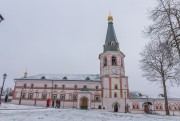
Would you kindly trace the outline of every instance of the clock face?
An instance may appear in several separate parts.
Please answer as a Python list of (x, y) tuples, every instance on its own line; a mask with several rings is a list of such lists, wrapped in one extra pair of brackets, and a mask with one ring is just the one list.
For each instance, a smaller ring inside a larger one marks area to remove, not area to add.
[(118, 73), (118, 69), (116, 68), (112, 68), (112, 73), (117, 74)]

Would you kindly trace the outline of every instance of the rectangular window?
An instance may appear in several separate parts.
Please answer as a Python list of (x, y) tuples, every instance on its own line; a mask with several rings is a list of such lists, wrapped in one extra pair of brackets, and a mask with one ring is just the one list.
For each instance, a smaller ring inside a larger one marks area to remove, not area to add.
[(47, 84), (45, 84), (44, 86), (45, 90), (47, 88)]
[(98, 90), (98, 86), (96, 86), (96, 90)]
[(57, 94), (52, 94), (52, 98), (55, 99), (57, 99)]
[(99, 101), (99, 96), (97, 95), (95, 95), (95, 101)]
[(65, 85), (62, 85), (62, 89), (65, 89)]
[(115, 85), (115, 89), (118, 89), (118, 85), (116, 83)]
[(87, 89), (87, 85), (83, 85), (85, 86), (82, 88)]
[(116, 98), (117, 97), (117, 93), (114, 93), (114, 97)]
[(54, 85), (54, 88), (57, 89), (57, 85)]
[(75, 85), (74, 88), (77, 89), (77, 85)]
[(42, 94), (42, 99), (47, 99), (47, 94)]
[(24, 99), (26, 95), (26, 93), (22, 93), (22, 98)]
[(25, 85), (24, 83), (23, 88), (26, 88), (26, 84)]
[(35, 87), (34, 86), (34, 84), (31, 84), (31, 88)]
[(33, 97), (33, 93), (29, 93), (28, 95), (28, 99), (32, 99)]
[(60, 97), (61, 100), (65, 100), (65, 94), (61, 94)]
[(73, 95), (73, 100), (77, 100), (77, 95)]

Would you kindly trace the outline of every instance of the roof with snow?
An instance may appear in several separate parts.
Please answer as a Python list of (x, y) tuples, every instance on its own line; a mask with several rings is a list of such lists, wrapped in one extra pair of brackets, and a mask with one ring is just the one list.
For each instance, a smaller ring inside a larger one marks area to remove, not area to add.
[(100, 76), (99, 74), (40, 74), (38, 75), (30, 76), (26, 78), (23, 78), (25, 77), (14, 79), (17, 80), (64, 80), (62, 81), (66, 80), (79, 81), (101, 81)]

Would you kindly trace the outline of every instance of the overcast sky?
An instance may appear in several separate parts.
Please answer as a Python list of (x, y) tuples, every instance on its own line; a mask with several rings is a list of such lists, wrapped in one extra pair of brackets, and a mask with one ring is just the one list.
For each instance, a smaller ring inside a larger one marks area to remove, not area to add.
[[(139, 62), (140, 58), (139, 54), (142, 50), (144, 46), (149, 40), (143, 37), (142, 31), (145, 29), (143, 28), (151, 23), (148, 18), (147, 11), (155, 6), (156, 0), (0, 0), (0, 14), (2, 14), (5, 19), (0, 25), (0, 75), (7, 73), (8, 77), (5, 83), (5, 87), (14, 87), (14, 78), (18, 78), (23, 76), (24, 72), (27, 67), (29, 76), (43, 73), (58, 74), (99, 74), (100, 70), (99, 65), (100, 63), (98, 58), (99, 54), (103, 52), (103, 47), (107, 30), (107, 23), (108, 25), (107, 17), (110, 10), (114, 18), (114, 25), (117, 38), (120, 44), (120, 50), (126, 55), (125, 60), (126, 74), (129, 78), (129, 85), (130, 91), (137, 91), (154, 96), (156, 96), (160, 93), (162, 93), (161, 83), (153, 83), (148, 81), (142, 77), (142, 72), (139, 68)], [(177, 87), (169, 87), (168, 90), (169, 95), (174, 96), (180, 96), (178, 92), (180, 91)], [(1, 80), (0, 84), (2, 84)]]

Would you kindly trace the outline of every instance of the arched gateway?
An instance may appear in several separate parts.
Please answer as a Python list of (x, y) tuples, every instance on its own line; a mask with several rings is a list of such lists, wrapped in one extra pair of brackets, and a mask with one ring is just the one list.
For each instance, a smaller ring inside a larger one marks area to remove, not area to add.
[(88, 109), (88, 98), (86, 97), (82, 97), (80, 100), (80, 108), (83, 109)]
[(114, 112), (118, 112), (118, 111), (120, 107), (119, 103), (115, 102), (115, 104), (114, 102), (112, 106), (114, 110)]

